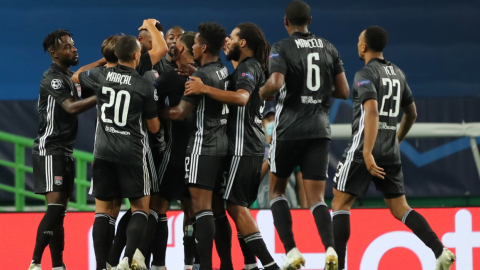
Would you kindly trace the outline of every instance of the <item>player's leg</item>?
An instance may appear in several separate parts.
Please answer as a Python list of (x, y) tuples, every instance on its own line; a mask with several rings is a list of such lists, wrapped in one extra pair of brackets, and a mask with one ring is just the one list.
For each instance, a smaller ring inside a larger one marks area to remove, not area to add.
[(170, 203), (160, 195), (156, 195), (151, 197), (151, 205), (158, 214), (158, 221), (156, 225), (156, 229), (152, 243), (151, 248), (153, 258), (152, 265), (152, 270), (164, 270), (166, 265), (166, 253), (168, 241), (168, 222), (166, 214)]
[(244, 269), (247, 270), (258, 270), (257, 260), (255, 254), (251, 251), (240, 232), (237, 226), (237, 237), (242, 253), (244, 257)]
[(116, 267), (119, 263), (121, 254), (125, 247), (127, 240), (127, 236), (126, 232), (132, 213), (132, 211), (130, 207), (121, 218), (116, 229), (116, 234), (114, 231), (114, 238), (112, 246), (111, 246), (109, 255), (108, 262), (112, 267)]
[(333, 180), (334, 182), (333, 189), (334, 197), (332, 202), (333, 222), (333, 228), (335, 244), (335, 249), (338, 255), (339, 270), (346, 269), (345, 260), (347, 243), (348, 243), (350, 235), (350, 210), (354, 202), (356, 197), (365, 194), (372, 180), (372, 176), (367, 169), (365, 164), (354, 162), (350, 159), (346, 160), (345, 158), (340, 160)]
[(188, 179), (189, 189), (192, 201), (192, 207), (195, 214), (195, 220), (196, 226), (195, 231), (196, 247), (201, 261), (200, 270), (212, 270), (212, 254), (213, 242), (215, 235), (215, 224), (212, 209), (212, 201), (213, 191), (217, 183), (222, 176), (223, 169), (223, 165), (225, 157), (219, 156), (202, 156), (193, 154), (185, 159), (186, 170), (186, 179)]
[(194, 265), (195, 256), (196, 250), (195, 236), (194, 231), (193, 221), (191, 217), (194, 216), (192, 208), (192, 204), (190, 196), (185, 195), (181, 200), (181, 206), (184, 213), (184, 235), (183, 239), (184, 249), (184, 266), (185, 264), (184, 270), (192, 270)]
[(246, 263), (245, 269), (257, 269), (255, 256), (259, 258), (266, 270), (275, 270), (279, 269), (266, 247), (265, 243), (260, 233), (256, 222), (252, 216), (248, 208), (256, 199), (260, 182), (262, 162), (263, 157), (247, 156), (238, 157), (238, 155), (231, 158), (228, 174), (228, 183), (225, 192), (224, 197), (227, 201), (227, 209), (229, 214), (235, 222), (241, 238), (238, 240), (244, 242), (247, 250), (254, 254), (252, 262)]
[(455, 255), (449, 250), (443, 246), (435, 232), (434, 232), (425, 218), (419, 213), (409, 207), (405, 195), (395, 198), (385, 198), (385, 201), (393, 216), (404, 223), (422, 242), (432, 250), (437, 260), (437, 269), (440, 270), (449, 269), (455, 260)]
[(195, 187), (188, 187), (192, 198), (192, 206), (195, 214), (196, 230), (195, 237), (197, 242), (196, 246), (201, 262), (200, 270), (212, 270), (212, 254), (213, 242), (215, 234), (215, 226), (213, 214), (211, 207), (212, 195), (212, 191)]
[(121, 200), (110, 197), (105, 197), (97, 196), (95, 199), (95, 218), (92, 231), (92, 235), (95, 255), (97, 264), (96, 270), (102, 270), (106, 268), (107, 262), (108, 257), (112, 239), (111, 233), (112, 229), (115, 225), (116, 218), (120, 209), (121, 204)]
[(220, 267), (221, 270), (233, 270), (233, 265), (231, 252), (232, 242), (232, 231), (230, 223), (226, 215), (225, 206), (225, 202), (223, 199), (221, 194), (214, 192), (212, 199), (212, 208), (214, 216), (215, 228), (215, 244), (217, 252), (221, 262)]
[(124, 257), (117, 267), (118, 270), (127, 270), (132, 265), (140, 269), (146, 268), (145, 264), (138, 264), (133, 258), (135, 252), (144, 236), (148, 221), (149, 214), (150, 194), (151, 187), (150, 176), (146, 165), (136, 165), (116, 164), (116, 170), (118, 173), (118, 179), (123, 197), (129, 198), (132, 212), (132, 216), (126, 230), (127, 238)]
[(383, 193), (384, 199), (392, 214), (395, 218), (401, 221), (423, 242), (433, 251), (437, 260), (437, 269), (449, 269), (455, 260), (455, 256), (449, 250), (444, 248), (438, 237), (432, 229), (424, 217), (409, 206), (405, 197), (404, 180), (401, 164), (395, 165), (383, 166), (385, 173), (385, 179), (373, 179), (377, 189)]
[[(40, 269), (41, 260), (44, 250), (49, 243), (54, 245), (54, 249), (52, 256), (56, 267), (63, 267), (62, 256), (64, 243), (63, 230), (63, 221), (69, 196), (69, 188), (66, 181), (63, 186), (63, 177), (67, 177), (65, 160), (65, 156), (44, 156), (32, 155), (35, 180), (35, 193), (40, 194), (45, 194), (48, 206), (47, 210), (38, 227), (35, 246), (31, 265), (29, 269)], [(52, 237), (57, 231), (57, 234), (52, 241)]]
[(287, 256), (284, 268), (298, 269), (306, 262), (296, 247), (292, 227), (292, 218), (288, 202), (285, 196), (286, 189), (289, 177), (297, 164), (297, 158), (299, 154), (296, 148), (296, 141), (280, 141), (273, 139), (269, 153), (270, 177), (270, 188), (269, 193), (270, 201), (270, 205), (276, 229), (284, 246)]
[(326, 251), (326, 269), (335, 269), (338, 265), (338, 258), (335, 251), (335, 247), (331, 217), (328, 207), (324, 200), (325, 189), (329, 162), (328, 155), (330, 147), (330, 139), (311, 139), (309, 140), (303, 140), (299, 148), (302, 154), (300, 157), (300, 167), (304, 181), (304, 187), (307, 204), (311, 211), (315, 221), (318, 232)]
[(350, 237), (350, 210), (354, 202), (356, 197), (352, 195), (338, 190), (335, 187), (333, 190), (334, 197), (332, 201), (333, 222), (333, 230), (335, 245), (335, 250), (338, 256), (338, 268), (341, 270), (346, 268), (345, 263), (346, 250), (348, 241)]

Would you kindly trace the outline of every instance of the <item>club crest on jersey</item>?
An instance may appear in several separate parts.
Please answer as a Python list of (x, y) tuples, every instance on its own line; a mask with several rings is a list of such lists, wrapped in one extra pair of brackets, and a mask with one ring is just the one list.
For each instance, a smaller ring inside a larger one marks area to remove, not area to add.
[(277, 57), (279, 57), (279, 53), (272, 53), (269, 57), (269, 59)]
[(63, 177), (61, 176), (56, 176), (55, 175), (54, 180), (55, 185), (62, 185), (63, 183)]
[(51, 81), (51, 85), (53, 89), (60, 89), (62, 86), (62, 81), (59, 79), (54, 79)]
[(365, 85), (371, 84), (371, 81), (367, 79), (365, 80), (359, 81), (357, 84), (358, 87)]
[(253, 81), (255, 81), (253, 75), (247, 72), (243, 72), (245, 73), (242, 73), (242, 77), (247, 77)]

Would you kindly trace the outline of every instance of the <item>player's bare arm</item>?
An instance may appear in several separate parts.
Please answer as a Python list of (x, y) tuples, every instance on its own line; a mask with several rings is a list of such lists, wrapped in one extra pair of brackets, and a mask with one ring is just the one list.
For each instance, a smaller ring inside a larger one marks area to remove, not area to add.
[(185, 96), (192, 95), (197, 95), (204, 94), (216, 100), (229, 105), (244, 107), (247, 103), (249, 99), (250, 95), (248, 91), (243, 89), (240, 89), (236, 91), (227, 91), (219, 89), (209, 86), (205, 85), (200, 78), (191, 76), (192, 81), (188, 81), (185, 86)]
[(261, 87), (259, 92), (261, 99), (265, 100), (268, 98), (277, 94), (283, 86), (285, 81), (285, 75), (279, 72), (275, 72), (273, 73), (272, 73), (267, 81), (263, 87)]
[(178, 73), (179, 74), (183, 76), (190, 76), (197, 71), (197, 68), (194, 66), (190, 64), (181, 64), (176, 70)]
[(103, 66), (107, 64), (107, 62), (105, 58), (101, 58), (101, 59), (87, 65), (83, 66), (76, 71), (72, 76), (72, 80), (76, 83), (80, 83), (79, 76), (80, 73), (85, 71), (90, 70), (94, 68)]
[(150, 132), (154, 134), (158, 132), (160, 128), (160, 122), (158, 118), (159, 117), (155, 117), (155, 118), (145, 120), (147, 121), (147, 125)]
[(413, 102), (409, 105), (401, 108), (403, 109), (404, 115), (403, 115), (399, 129), (397, 133), (399, 144), (403, 141), (406, 136), (416, 120), (417, 116), (417, 112), (415, 102)]
[(155, 64), (166, 55), (168, 51), (168, 47), (162, 34), (155, 26), (160, 21), (153, 19), (144, 20), (143, 25), (138, 30), (144, 30), (144, 29), (148, 31), (151, 37), (152, 41), (152, 49), (148, 52), (150, 56), (151, 61), (153, 65)]
[(76, 101), (71, 97), (63, 101), (61, 104), (62, 107), (67, 113), (75, 115), (75, 114), (79, 114), (88, 110), (94, 107), (96, 104), (97, 99), (95, 95), (88, 98)]
[(376, 139), (378, 131), (379, 114), (378, 111), (378, 101), (374, 99), (370, 99), (365, 101), (363, 105), (365, 112), (364, 144), (363, 153), (365, 161), (367, 168), (372, 175), (379, 178), (384, 179), (385, 174), (384, 169), (377, 166), (372, 153), (373, 149)]
[(336, 75), (335, 80), (335, 89), (332, 93), (332, 97), (345, 100), (349, 98), (350, 93), (350, 89), (348, 83), (345, 73), (346, 72), (343, 72)]
[(160, 118), (163, 119), (175, 121), (183, 121), (196, 107), (197, 106), (193, 104), (183, 100), (181, 100), (179, 104), (177, 106), (167, 109), (160, 110)]

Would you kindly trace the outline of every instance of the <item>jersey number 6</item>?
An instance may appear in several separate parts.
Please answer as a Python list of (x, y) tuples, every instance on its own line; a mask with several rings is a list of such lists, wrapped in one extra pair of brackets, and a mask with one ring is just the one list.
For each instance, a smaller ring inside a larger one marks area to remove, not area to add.
[[(115, 104), (114, 113), (114, 121), (116, 125), (122, 127), (126, 125), (130, 100), (130, 96), (129, 91), (121, 90), (116, 93), (113, 88), (107, 87), (102, 87), (102, 94), (109, 94), (109, 102), (102, 105), (101, 110), (102, 113), (101, 118), (104, 123), (112, 123), (112, 120), (107, 118), (105, 114), (105, 109), (111, 107)], [(120, 107), (122, 99), (122, 95), (124, 103), (123, 109), (121, 114), (122, 116), (120, 120)]]
[[(316, 52), (314, 53), (309, 53), (307, 57), (307, 63), (308, 67), (306, 84), (307, 84), (307, 88), (312, 91), (317, 91), (319, 90), (321, 85), (320, 76), (320, 67), (312, 62), (315, 60), (317, 61), (320, 60), (319, 54), (320, 53)], [(312, 84), (315, 79), (315, 85)]]

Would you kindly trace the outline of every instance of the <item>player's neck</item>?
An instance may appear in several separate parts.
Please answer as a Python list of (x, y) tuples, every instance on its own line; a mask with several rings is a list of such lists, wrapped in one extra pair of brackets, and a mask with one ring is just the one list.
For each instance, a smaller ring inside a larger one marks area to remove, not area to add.
[(253, 52), (251, 50), (247, 50), (243, 52), (242, 52), (238, 60), (238, 63), (242, 62), (245, 58), (252, 57), (253, 57)]
[(166, 56), (166, 60), (169, 62), (173, 62), (173, 59), (171, 55), (167, 53)]
[(113, 63), (107, 62), (108, 63), (104, 66), (107, 68), (113, 67), (118, 65), (116, 64), (118, 63)]
[(306, 33), (310, 32), (308, 30), (308, 26), (306, 25), (304, 26), (291, 26), (287, 28), (287, 32), (288, 32), (290, 36), (294, 33), (297, 32), (302, 33)]
[(365, 62), (365, 66), (366, 65), (370, 62), (371, 59), (375, 58), (384, 59), (383, 54), (382, 52), (369, 52), (371, 53), (366, 53), (364, 58)]
[(118, 63), (125, 66), (135, 69), (136, 65), (135, 66), (135, 61), (125, 62), (123, 62), (119, 61)]
[(70, 69), (70, 65), (65, 65), (58, 61), (53, 60), (54, 63), (63, 69), (67, 71)]
[(205, 65), (207, 63), (214, 62), (218, 61), (219, 57), (218, 55), (204, 54), (201, 60), (201, 66)]
[(187, 65), (193, 63), (194, 63), (193, 57), (187, 57), (183, 55), (176, 61), (176, 65), (179, 67), (183, 64)]

